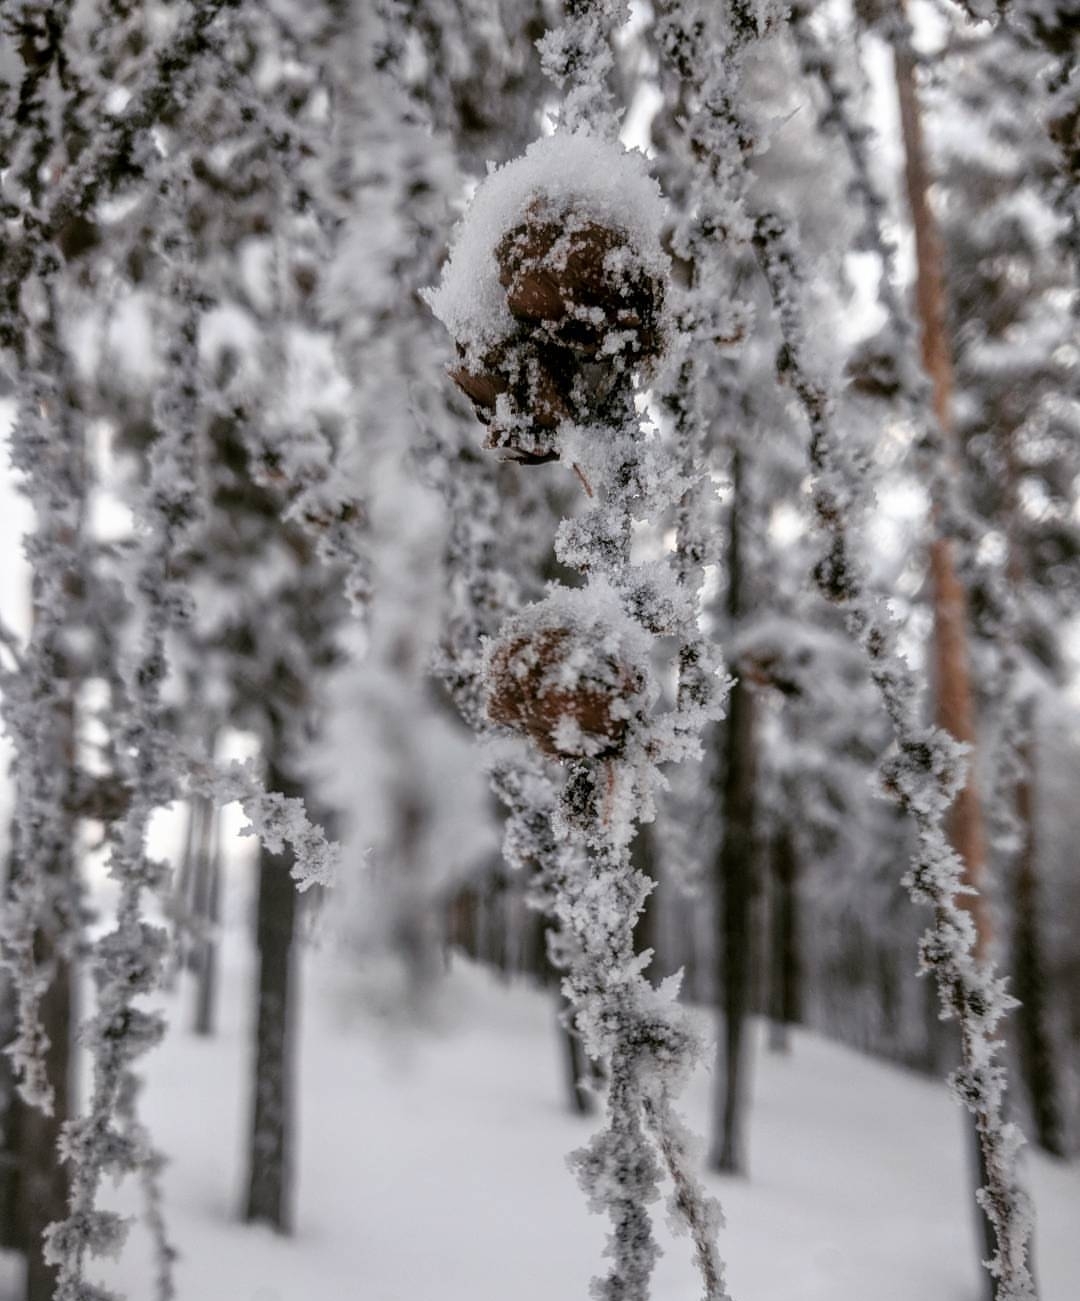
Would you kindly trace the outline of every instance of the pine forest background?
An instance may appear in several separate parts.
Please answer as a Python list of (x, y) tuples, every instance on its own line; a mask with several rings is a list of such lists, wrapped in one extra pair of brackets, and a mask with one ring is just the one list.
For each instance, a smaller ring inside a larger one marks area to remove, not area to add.
[(0, 22), (0, 424), (9, 450), (0, 491), (0, 683), (5, 775), (0, 781), (0, 1301), (405, 1299), (660, 1301), (1073, 1300), (1080, 1287), (1080, 228), (1080, 5), (1056, 0), (1, 0)]

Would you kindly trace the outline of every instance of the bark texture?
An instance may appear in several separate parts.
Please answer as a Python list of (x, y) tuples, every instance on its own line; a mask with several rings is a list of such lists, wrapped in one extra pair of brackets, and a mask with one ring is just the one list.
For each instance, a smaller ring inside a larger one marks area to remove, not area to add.
[(772, 886), (770, 976), (770, 1024), (769, 1045), (776, 1050), (783, 1051), (788, 1048), (788, 1028), (801, 1021), (801, 967), (798, 908), (798, 855), (793, 828), (782, 820), (773, 838), (770, 859)]
[(1022, 1004), (1016, 1021), (1021, 1072), (1027, 1090), (1036, 1141), (1045, 1150), (1061, 1158), (1066, 1155), (1059, 1088), (1053, 1043), (1047, 1022), (1048, 1015), (1047, 986), (1040, 940), (1038, 884), (1038, 847), (1036, 797), (1036, 744), (1033, 733), (1033, 710), (1029, 709), (1025, 722), (1028, 738), (1021, 751), (1025, 771), (1017, 786), (1016, 809), (1022, 837), (1014, 882), (1013, 991)]
[[(976, 724), (969, 655), (967, 599), (956, 569), (953, 540), (944, 532), (940, 512), (935, 511), (935, 536), (931, 544), (929, 559), (933, 609), (933, 655), (937, 723), (958, 740), (971, 746), (965, 784), (949, 812), (948, 837), (963, 864), (962, 882), (978, 893), (962, 895), (958, 902), (970, 915), (975, 928), (974, 959), (988, 958), (993, 936), (991, 919), (985, 896), (986, 844), (983, 815), (976, 782)], [(895, 72), (905, 159), (905, 181), (916, 246), (916, 303), (921, 333), (922, 362), (931, 383), (933, 408), (946, 450), (951, 450), (954, 382), (952, 344), (948, 329), (943, 244), (929, 196), (931, 181), (912, 51), (903, 39), (895, 47)], [(997, 1251), (996, 1235), (986, 1215), (979, 1210), (980, 1260), (991, 1258)], [(982, 1146), (972, 1129), (980, 1188), (986, 1182)], [(994, 1278), (983, 1271), (987, 1296), (992, 1301), (998, 1291)]]
[[(740, 675), (729, 694), (727, 718), (718, 730), (723, 828), (716, 866), (716, 895), (718, 906), (717, 977), (722, 1015), (718, 1038), (714, 1127), (709, 1163), (714, 1170), (737, 1174), (747, 1174), (748, 1160), (745, 1116), (749, 1074), (747, 1024), (751, 998), (753, 961), (752, 905), (755, 872), (754, 848), (756, 761), (754, 694), (744, 675)], [(744, 614), (746, 580), (740, 534), (745, 479), (740, 452), (734, 451), (732, 469), (733, 485), (728, 556), (729, 575), (726, 611), (732, 628)]]
[[(264, 1223), (280, 1233), (290, 1233), (292, 1224), (290, 1197), (293, 1146), (292, 1011), (294, 996), (294, 934), (298, 904), (296, 886), (290, 874), (291, 852), (275, 854), (260, 849), (256, 935), (259, 968), (254, 1071), (252, 1086), (251, 1123), (245, 1220)], [(291, 798), (303, 796), (303, 788), (280, 768), (281, 756), (270, 756), (266, 780), (268, 788)]]

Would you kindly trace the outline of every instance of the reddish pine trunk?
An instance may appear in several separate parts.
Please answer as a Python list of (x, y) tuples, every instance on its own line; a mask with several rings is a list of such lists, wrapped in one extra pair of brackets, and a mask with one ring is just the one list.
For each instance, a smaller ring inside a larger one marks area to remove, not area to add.
[[(975, 712), (970, 677), (966, 596), (956, 571), (952, 539), (941, 531), (941, 520), (935, 519), (938, 530), (929, 550), (933, 603), (933, 653), (938, 723), (958, 740), (970, 744), (967, 781), (950, 811), (948, 830), (952, 844), (962, 862), (962, 881), (979, 893), (960, 897), (959, 903), (970, 913), (975, 927), (974, 955), (977, 960), (987, 958), (993, 937), (991, 920), (983, 892), (986, 863), (986, 846), (982, 811), (975, 779), (976, 741)], [(952, 431), (953, 370), (951, 341), (947, 329), (946, 295), (942, 241), (929, 200), (930, 179), (913, 60), (904, 43), (896, 48), (896, 79), (905, 156), (905, 180), (915, 239), (917, 264), (916, 295), (921, 334), (923, 364), (932, 385), (933, 408), (947, 447)], [(990, 1221), (979, 1211), (982, 1244), (980, 1261), (996, 1253), (996, 1240)], [(981, 1147), (973, 1120), (970, 1128), (980, 1187), (985, 1181)], [(991, 1301), (997, 1292), (995, 1281), (983, 1272)]]

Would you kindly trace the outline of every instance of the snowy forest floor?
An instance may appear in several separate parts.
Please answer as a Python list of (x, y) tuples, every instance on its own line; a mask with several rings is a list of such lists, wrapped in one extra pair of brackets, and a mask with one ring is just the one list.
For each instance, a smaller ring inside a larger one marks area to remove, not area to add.
[[(301, 1034), (298, 1057), (299, 1136), (295, 1236), (287, 1240), (237, 1223), (247, 1101), (249, 960), (230, 934), (219, 1035), (202, 1041), (188, 1033), (190, 989), (175, 995), (170, 1037), (152, 1057), (143, 1105), (151, 1130), (171, 1161), (165, 1180), (169, 1221), (179, 1252), (178, 1301), (506, 1301), (565, 1301), (586, 1296), (588, 1279), (598, 1268), (606, 1225), (587, 1211), (564, 1159), (596, 1122), (571, 1116), (564, 1104), (551, 996), (457, 962), (444, 991), (435, 1025), (404, 1031), (361, 1007), (356, 985), (325, 952), (303, 954)], [(974, 1301), (978, 1290), (961, 1118), (942, 1087), (802, 1032), (786, 1056), (758, 1050), (754, 1066), (749, 1180), (709, 1178), (727, 1213), (722, 1247), (734, 1301)], [(1038, 1210), (1038, 1261), (1043, 1301), (1074, 1301), (1080, 1291), (1080, 1169), (1035, 1156), (1026, 1162)], [(673, 1241), (661, 1222), (665, 1254), (656, 1273), (655, 1301), (693, 1301), (699, 1294), (684, 1241)], [(152, 1264), (140, 1229), (109, 1278), (133, 1301), (152, 1297)], [(699, 1133), (705, 1130), (711, 1074), (702, 1068), (689, 1089), (685, 1109)], [(120, 1189), (114, 1204), (135, 1210), (135, 1189)]]

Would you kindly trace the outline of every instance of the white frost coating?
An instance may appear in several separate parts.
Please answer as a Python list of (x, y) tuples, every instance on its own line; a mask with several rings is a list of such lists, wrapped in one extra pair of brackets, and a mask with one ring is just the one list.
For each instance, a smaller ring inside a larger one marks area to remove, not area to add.
[(526, 607), (505, 621), (496, 640), (488, 640), (489, 651), (509, 638), (539, 634), (551, 628), (561, 628), (587, 639), (597, 654), (617, 655), (626, 664), (640, 670), (643, 679), (649, 676), (652, 639), (642, 626), (628, 616), (619, 593), (605, 576), (595, 576), (583, 588), (571, 588), (555, 583), (550, 584), (544, 600)]
[(557, 583), (550, 584), (545, 599), (524, 608), (504, 622), (497, 639), (487, 639), (488, 661), (498, 646), (516, 638), (538, 636), (552, 629), (566, 630), (581, 646), (589, 648), (588, 663), (583, 653), (575, 652), (560, 661), (561, 687), (572, 689), (578, 685), (573, 675), (575, 668), (592, 668), (599, 657), (612, 656), (628, 668), (635, 670), (648, 688), (643, 688), (645, 704), (655, 703), (657, 690), (650, 680), (652, 637), (626, 613), (620, 594), (606, 577), (594, 576), (584, 588), (569, 588)]
[(665, 278), (668, 262), (659, 238), (667, 207), (657, 182), (649, 175), (644, 155), (582, 131), (561, 133), (534, 141), (523, 156), (492, 170), (480, 185), (457, 231), (439, 287), (422, 293), (426, 302), (454, 339), (469, 350), (482, 350), (508, 336), (513, 326), (494, 253), (501, 238), (523, 220), (530, 204), (541, 196), (554, 211), (572, 212), (625, 232), (644, 266)]

